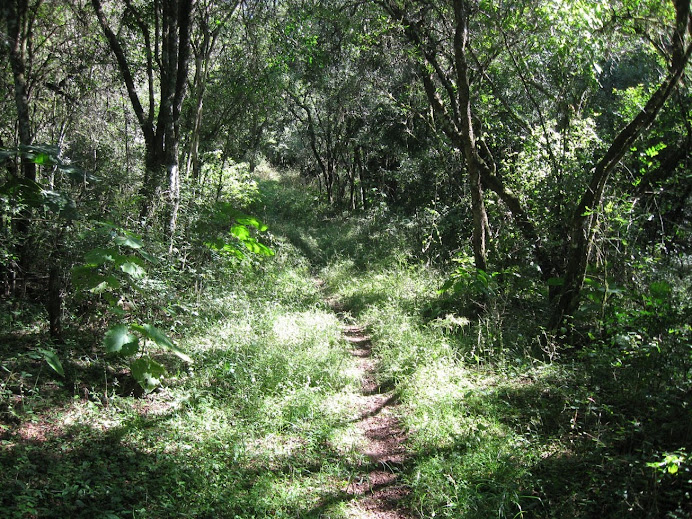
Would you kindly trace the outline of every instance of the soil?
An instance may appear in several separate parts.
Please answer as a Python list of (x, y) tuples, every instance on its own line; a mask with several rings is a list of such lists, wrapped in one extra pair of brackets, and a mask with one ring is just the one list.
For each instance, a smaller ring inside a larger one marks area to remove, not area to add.
[(381, 392), (376, 382), (375, 375), (376, 365), (372, 357), (372, 344), (364, 329), (358, 326), (345, 326), (344, 335), (353, 348), (351, 352), (358, 360), (359, 367), (363, 374), (362, 383), (362, 401), (357, 426), (366, 440), (362, 450), (369, 460), (368, 464), (363, 466), (361, 471), (352, 478), (347, 492), (355, 497), (355, 511), (358, 518), (391, 519), (413, 518), (413, 514), (403, 506), (402, 501), (409, 493), (409, 489), (398, 479), (407, 459), (407, 452), (405, 448), (406, 434), (394, 411), (397, 404), (395, 396), (392, 392)]

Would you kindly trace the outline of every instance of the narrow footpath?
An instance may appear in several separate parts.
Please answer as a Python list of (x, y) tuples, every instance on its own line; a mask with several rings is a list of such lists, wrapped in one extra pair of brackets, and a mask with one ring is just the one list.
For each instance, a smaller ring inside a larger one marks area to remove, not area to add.
[(358, 367), (362, 374), (362, 397), (357, 425), (365, 441), (361, 451), (369, 460), (368, 464), (360, 467), (360, 471), (351, 478), (347, 492), (355, 497), (352, 510), (355, 518), (391, 519), (413, 518), (412, 514), (404, 508), (400, 501), (409, 494), (409, 489), (398, 479), (407, 458), (407, 453), (404, 446), (406, 435), (399, 421), (393, 412), (396, 405), (395, 395), (391, 392), (381, 393), (377, 384), (375, 375), (376, 365), (372, 355), (372, 346), (370, 338), (362, 327), (351, 325), (344, 327), (344, 336), (353, 348), (350, 353), (358, 359)]

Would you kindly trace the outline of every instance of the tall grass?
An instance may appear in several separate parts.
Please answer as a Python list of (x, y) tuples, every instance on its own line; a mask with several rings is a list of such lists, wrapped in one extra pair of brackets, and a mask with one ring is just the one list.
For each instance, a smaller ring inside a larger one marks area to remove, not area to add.
[[(478, 518), (495, 517), (659, 517), (688, 517), (692, 490), (687, 448), (690, 438), (689, 390), (661, 374), (687, 372), (686, 364), (668, 369), (663, 347), (631, 347), (638, 334), (630, 331), (625, 346), (615, 348), (600, 341), (579, 351), (560, 350), (543, 334), (540, 298), (541, 289), (525, 277), (509, 277), (496, 286), (484, 303), (485, 311), (478, 313), (469, 301), (475, 294), (440, 295), (437, 291), (446, 276), (423, 261), (415, 222), (375, 210), (369, 214), (350, 218), (334, 217), (328, 222), (301, 228), (300, 243), (312, 252), (326, 291), (344, 312), (367, 326), (373, 339), (380, 388), (397, 393), (400, 419), (407, 429), (411, 456), (403, 477), (412, 490), (408, 505), (422, 517)], [(679, 327), (672, 329), (676, 345)]]

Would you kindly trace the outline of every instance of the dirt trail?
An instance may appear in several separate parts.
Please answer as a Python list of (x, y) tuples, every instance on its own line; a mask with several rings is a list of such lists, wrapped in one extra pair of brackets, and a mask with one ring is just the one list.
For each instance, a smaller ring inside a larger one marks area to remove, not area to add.
[(351, 354), (358, 358), (358, 365), (363, 374), (361, 408), (357, 425), (366, 441), (362, 451), (370, 460), (369, 464), (361, 467), (361, 471), (352, 477), (347, 492), (355, 497), (353, 508), (354, 517), (359, 518), (394, 519), (411, 519), (414, 515), (402, 507), (400, 502), (410, 491), (399, 480), (399, 474), (407, 458), (407, 453), (404, 447), (406, 436), (400, 423), (393, 413), (393, 408), (396, 404), (393, 393), (380, 393), (375, 378), (375, 362), (371, 356), (371, 342), (364, 329), (357, 326), (345, 326), (344, 331), (345, 337), (353, 347)]

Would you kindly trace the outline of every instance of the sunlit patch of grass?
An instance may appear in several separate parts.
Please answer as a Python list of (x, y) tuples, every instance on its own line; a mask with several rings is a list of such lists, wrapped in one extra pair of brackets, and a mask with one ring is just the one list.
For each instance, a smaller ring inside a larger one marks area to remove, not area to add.
[[(436, 362), (422, 365), (410, 378), (401, 391), (402, 400), (410, 411), (406, 413), (406, 424), (409, 429), (415, 432), (413, 436), (416, 449), (426, 450), (449, 447), (473, 431), (478, 425), (470, 418), (464, 402), (464, 397), (476, 388), (472, 381), (468, 380), (464, 369), (448, 359), (438, 359)], [(487, 429), (488, 425), (483, 423), (483, 427)]]
[[(514, 517), (536, 499), (531, 484), (531, 470), (541, 453), (563, 451), (561, 446), (525, 428), (525, 416), (517, 416), (513, 403), (506, 398), (507, 392), (513, 393), (515, 384), (521, 386), (528, 377), (520, 374), (508, 360), (508, 356), (492, 335), (497, 331), (490, 321), (476, 321), (452, 315), (432, 320), (422, 310), (436, 301), (439, 277), (434, 271), (396, 259), (394, 253), (371, 269), (361, 269), (362, 262), (352, 256), (340, 258), (325, 267), (321, 274), (330, 293), (370, 331), (377, 363), (379, 384), (392, 388), (400, 396), (399, 417), (408, 431), (408, 445), (411, 450), (411, 463), (403, 477), (412, 490), (409, 500), (411, 507), (424, 517)], [(548, 369), (542, 373), (554, 384)], [(530, 381), (539, 377), (538, 368)], [(360, 281), (353, 284), (354, 274)]]

